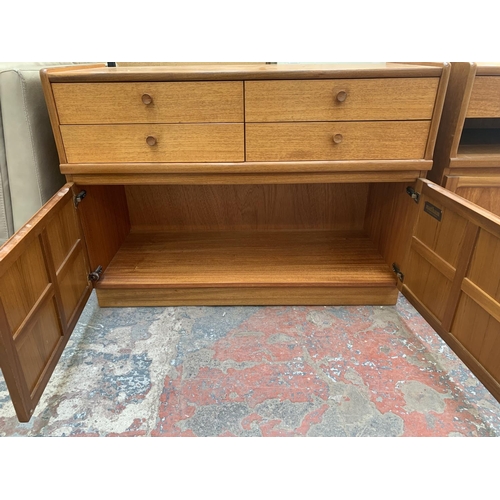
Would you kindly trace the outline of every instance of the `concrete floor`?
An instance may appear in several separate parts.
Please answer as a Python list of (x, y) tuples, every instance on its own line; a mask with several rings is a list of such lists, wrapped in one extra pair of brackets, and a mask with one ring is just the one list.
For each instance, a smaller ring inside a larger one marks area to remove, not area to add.
[(18, 423), (4, 381), (0, 376), (0, 436), (371, 436), (500, 436), (500, 405), (402, 296), (395, 307), (193, 307), (100, 309), (93, 294), (31, 421), (24, 424)]

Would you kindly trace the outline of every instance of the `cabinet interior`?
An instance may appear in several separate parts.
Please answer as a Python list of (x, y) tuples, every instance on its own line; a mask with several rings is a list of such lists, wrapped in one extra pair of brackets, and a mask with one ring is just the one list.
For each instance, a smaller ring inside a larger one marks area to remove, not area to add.
[(460, 140), (458, 150), (458, 155), (500, 155), (500, 118), (466, 118)]
[[(376, 289), (374, 303), (394, 303), (397, 293), (395, 276), (390, 266), (402, 254), (404, 244), (401, 231), (396, 232), (391, 222), (398, 214), (397, 201), (405, 190), (406, 184), (333, 183), (329, 184), (176, 185), (78, 186), (87, 191), (87, 198), (79, 205), (92, 269), (103, 266), (102, 277), (96, 285), (98, 292), (103, 290), (174, 289), (221, 289), (248, 288), (251, 296), (258, 289), (282, 288), (283, 294), (289, 288), (315, 289), (321, 295), (332, 289)], [(405, 204), (412, 203), (405, 193)]]
[[(467, 162), (464, 166), (466, 170), (454, 169), (451, 173), (455, 178), (451, 177), (450, 186), (455, 193), (495, 214), (500, 216), (500, 199), (498, 195), (500, 184), (500, 118), (466, 118), (460, 140), (458, 151), (458, 159)], [(455, 166), (460, 167), (460, 162)]]

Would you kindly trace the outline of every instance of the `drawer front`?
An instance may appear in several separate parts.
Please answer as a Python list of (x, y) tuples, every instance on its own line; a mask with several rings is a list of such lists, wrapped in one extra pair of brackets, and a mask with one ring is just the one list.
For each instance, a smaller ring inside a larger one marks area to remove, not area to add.
[(390, 78), (386, 79), (356, 79), (281, 81), (245, 81), (245, 114), (247, 122), (310, 121), (390, 120), (431, 119), (439, 82), (439, 78)]
[(343, 160), (417, 159), (424, 158), (430, 122), (426, 121), (409, 121), (405, 122), (343, 122), (246, 124), (246, 161)]
[(52, 87), (59, 117), (60, 124), (157, 123), (204, 123), (243, 122), (243, 82), (139, 82), (135, 83), (54, 83)]
[(500, 117), (500, 76), (477, 76), (475, 79), (469, 104), (467, 114), (467, 118), (482, 117)]
[(158, 125), (70, 125), (60, 126), (68, 163), (139, 162), (236, 162), (244, 160), (244, 124), (201, 124), (169, 125), (162, 124)]

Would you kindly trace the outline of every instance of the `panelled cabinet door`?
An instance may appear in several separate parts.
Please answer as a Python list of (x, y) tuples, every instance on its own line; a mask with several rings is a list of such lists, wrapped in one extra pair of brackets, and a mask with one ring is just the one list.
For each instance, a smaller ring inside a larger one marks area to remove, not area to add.
[(0, 365), (19, 420), (28, 422), (54, 369), (68, 339), (90, 294), (92, 287), (88, 280), (88, 257), (73, 199), (72, 184), (66, 184), (40, 211), (0, 248)]
[(404, 265), (403, 293), (491, 392), (500, 401), (500, 217), (428, 181), (418, 181), (417, 190), (420, 194), (418, 215)]

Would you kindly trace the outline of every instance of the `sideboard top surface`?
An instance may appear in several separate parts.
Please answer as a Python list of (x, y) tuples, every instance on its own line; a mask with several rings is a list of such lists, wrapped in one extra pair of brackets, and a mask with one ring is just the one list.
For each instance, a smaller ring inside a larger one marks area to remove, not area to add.
[(51, 82), (69, 82), (73, 81), (86, 82), (141, 81), (175, 81), (198, 80), (246, 80), (279, 79), (297, 79), (364, 78), (405, 77), (419, 77), (440, 76), (446, 64), (436, 65), (389, 63), (340, 63), (314, 64), (227, 64), (175, 66), (160, 66), (108, 67), (101, 65), (82, 67), (75, 66), (44, 69)]
[(477, 65), (476, 75), (481, 76), (495, 76), (500, 75), (500, 62), (479, 62), (475, 64)]

